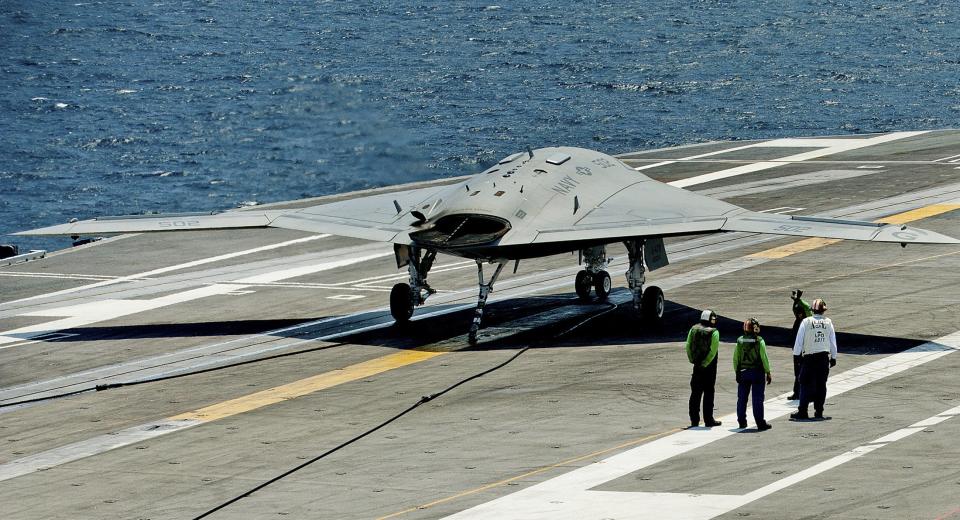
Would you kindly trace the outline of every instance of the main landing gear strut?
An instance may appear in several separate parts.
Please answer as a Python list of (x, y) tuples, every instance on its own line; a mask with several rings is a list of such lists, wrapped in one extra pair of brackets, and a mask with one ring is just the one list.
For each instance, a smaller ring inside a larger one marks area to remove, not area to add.
[(642, 286), (645, 282), (644, 245), (644, 240), (630, 240), (623, 242), (628, 252), (628, 270), (624, 273), (633, 296), (633, 307), (642, 319), (648, 323), (656, 323), (662, 318), (664, 311), (664, 297), (663, 292), (658, 286), (649, 286), (645, 291)]
[[(649, 323), (655, 323), (662, 318), (664, 310), (664, 293), (659, 287), (651, 286), (644, 290), (646, 268), (644, 262), (644, 240), (636, 239), (623, 242), (628, 251), (628, 267), (625, 273), (629, 288), (633, 296), (633, 307), (642, 319)], [(585, 269), (578, 272), (575, 281), (575, 289), (578, 296), (585, 301), (590, 299), (592, 289), (600, 301), (607, 301), (611, 288), (611, 279), (607, 270), (609, 260), (606, 255), (605, 246), (601, 245), (581, 250), (580, 253)]]

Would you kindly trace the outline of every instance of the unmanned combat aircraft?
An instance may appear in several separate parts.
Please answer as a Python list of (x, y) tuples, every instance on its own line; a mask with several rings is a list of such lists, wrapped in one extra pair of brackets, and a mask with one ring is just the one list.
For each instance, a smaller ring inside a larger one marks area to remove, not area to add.
[[(274, 227), (393, 243), (398, 269), (406, 266), (410, 281), (393, 286), (390, 296), (390, 311), (396, 322), (405, 324), (434, 291), (426, 280), (438, 252), (476, 260), (479, 282), (479, 296), (468, 339), (475, 344), (486, 300), (506, 263), (577, 250), (585, 268), (577, 273), (573, 286), (580, 297), (605, 299), (611, 290), (605, 245), (623, 241), (628, 251), (626, 278), (636, 311), (646, 320), (660, 320), (664, 309), (663, 291), (654, 285), (644, 288), (646, 272), (668, 265), (664, 237), (725, 232), (748, 232), (881, 242), (955, 244), (960, 241), (941, 234), (902, 225), (756, 212), (653, 180), (609, 155), (581, 148), (551, 147), (512, 154), (483, 172), (453, 184), (371, 195), (299, 209), (235, 211), (206, 214), (148, 215), (124, 217), (103, 217), (22, 232), (18, 235), (96, 235), (124, 233)], [(483, 269), (485, 262), (496, 267), (486, 279)]]

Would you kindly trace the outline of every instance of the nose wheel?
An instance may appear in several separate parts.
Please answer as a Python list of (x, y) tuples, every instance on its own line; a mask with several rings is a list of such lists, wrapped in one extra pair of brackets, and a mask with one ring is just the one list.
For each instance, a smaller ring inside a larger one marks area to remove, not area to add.
[(410, 319), (413, 313), (414, 307), (411, 288), (407, 283), (398, 283), (391, 289), (390, 300), (390, 311), (397, 324), (401, 325), (407, 323)]

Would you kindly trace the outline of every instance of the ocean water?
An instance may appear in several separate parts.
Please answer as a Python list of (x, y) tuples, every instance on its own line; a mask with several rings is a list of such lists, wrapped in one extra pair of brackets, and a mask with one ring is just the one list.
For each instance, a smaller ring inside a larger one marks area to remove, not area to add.
[[(729, 1), (515, 2), (496, 5), (488, 2), (202, 1), (97, 2), (1, 0), (0, 19), (0, 234), (97, 215), (214, 210), (481, 171), (499, 158), (529, 146), (568, 145), (589, 147), (612, 153), (704, 141), (960, 127), (960, 3), (953, 1)], [(69, 240), (0, 237), (0, 242), (53, 249), (69, 246)]]

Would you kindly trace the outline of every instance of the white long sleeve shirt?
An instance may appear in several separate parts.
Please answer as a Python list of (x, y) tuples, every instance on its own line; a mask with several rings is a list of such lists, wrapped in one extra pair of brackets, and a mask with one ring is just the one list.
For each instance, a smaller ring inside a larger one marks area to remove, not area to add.
[(835, 330), (831, 320), (819, 314), (806, 318), (800, 323), (793, 350), (793, 355), (810, 354), (821, 352), (829, 352), (832, 360), (837, 358), (837, 344)]

